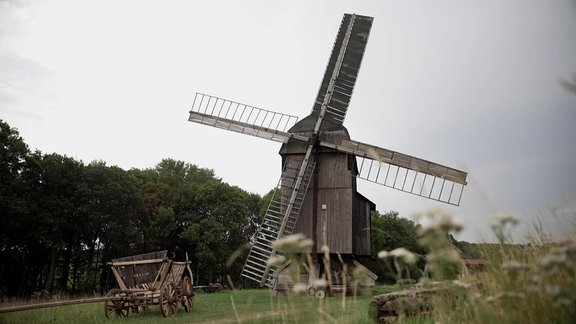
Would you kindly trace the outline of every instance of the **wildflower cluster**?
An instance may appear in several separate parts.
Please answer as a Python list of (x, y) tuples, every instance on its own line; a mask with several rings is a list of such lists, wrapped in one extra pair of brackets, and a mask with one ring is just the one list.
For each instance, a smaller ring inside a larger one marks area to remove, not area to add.
[(298, 233), (300, 234), (296, 234), (287, 236), (280, 238), (273, 243), (273, 247), (286, 253), (293, 254), (297, 254), (310, 253), (311, 249), (313, 245), (313, 240), (306, 238), (304, 234)]
[(425, 216), (431, 224), (421, 229), (419, 235), (420, 236), (419, 243), (423, 246), (428, 247), (429, 251), (426, 258), (427, 264), (427, 272), (429, 272), (434, 280), (456, 279), (461, 274), (463, 262), (460, 254), (450, 241), (450, 232), (460, 232), (461, 226), (455, 223), (451, 214), (442, 210), (430, 210)]
[(527, 319), (526, 314), (530, 314), (529, 319), (534, 322), (563, 322), (570, 318), (576, 318), (576, 238), (560, 243), (547, 243), (520, 245), (509, 244), (511, 231), (518, 222), (518, 218), (508, 213), (501, 212), (491, 216), (491, 225), (500, 243), (498, 249), (491, 252), (492, 259), (497, 263), (489, 277), (492, 281), (492, 285), (483, 300), (497, 309), (501, 307), (506, 310), (506, 317), (513, 321), (522, 321)]
[[(308, 284), (301, 281), (301, 275), (304, 273), (315, 273), (313, 259), (312, 261), (311, 253), (314, 243), (311, 239), (307, 238), (304, 234), (299, 233), (280, 238), (273, 243), (273, 247), (278, 251), (277, 254), (270, 258), (269, 264), (276, 267), (287, 265), (287, 260), (290, 260), (290, 265), (293, 285), (291, 291), (295, 294), (306, 294), (310, 287)], [(325, 287), (326, 283), (313, 281), (312, 284), (313, 287)]]
[(496, 237), (498, 241), (502, 244), (509, 243), (512, 241), (511, 237), (511, 233), (512, 229), (519, 221), (518, 217), (510, 213), (501, 211), (490, 216), (490, 223)]
[(535, 264), (533, 277), (531, 277), (532, 291), (538, 293), (544, 292), (552, 301), (553, 306), (557, 308), (568, 308), (575, 309), (576, 305), (576, 239), (572, 239), (555, 248), (548, 254), (543, 257)]
[[(541, 239), (528, 244), (512, 244), (512, 232), (520, 219), (513, 214), (502, 212), (490, 216), (490, 223), (499, 244), (482, 244), (477, 256), (482, 258), (483, 263), (473, 271), (467, 273), (460, 251), (455, 247), (449, 233), (458, 231), (462, 228), (453, 222), (451, 215), (440, 210), (430, 210), (423, 221), (427, 226), (421, 228), (419, 235), (419, 243), (429, 251), (426, 256), (426, 268), (434, 281), (427, 281), (412, 292), (433, 292), (433, 296), (427, 302), (432, 310), (430, 314), (437, 322), (474, 322), (479, 323), (498, 322), (539, 323), (573, 323), (576, 316), (576, 236), (562, 243), (552, 243)], [(399, 267), (413, 261), (414, 255), (403, 247), (390, 251), (380, 251), (377, 256), (385, 261), (393, 260), (398, 272)], [(419, 305), (414, 298), (414, 305)]]
[(383, 260), (387, 263), (389, 258), (393, 258), (393, 263), (396, 270), (396, 281), (400, 283), (402, 279), (410, 279), (410, 271), (409, 266), (415, 264), (417, 260), (417, 255), (403, 247), (395, 249), (391, 251), (380, 251), (378, 254), (378, 258)]

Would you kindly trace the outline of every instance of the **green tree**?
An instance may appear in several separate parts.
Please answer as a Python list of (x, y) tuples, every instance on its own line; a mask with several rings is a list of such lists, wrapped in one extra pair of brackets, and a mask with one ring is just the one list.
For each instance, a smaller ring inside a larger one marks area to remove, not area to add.
[[(195, 210), (193, 216), (193, 221), (182, 231), (182, 237), (193, 252), (197, 269), (197, 279), (206, 283), (217, 281), (223, 281), (226, 275), (226, 262), (229, 256), (233, 254), (235, 250), (247, 243), (252, 233), (248, 224), (258, 217), (260, 199), (258, 195), (250, 194), (239, 188), (220, 182), (210, 182), (200, 187), (196, 196)], [(233, 277), (237, 277), (237, 273), (233, 273)]]
[(454, 238), (452, 234), (449, 234), (449, 242), (455, 246), (461, 254), (462, 258), (465, 259), (475, 259), (482, 258), (482, 254), (477, 244), (471, 243), (464, 241), (459, 241)]
[(17, 131), (0, 120), (0, 221), (0, 295), (28, 294), (41, 289), (90, 292), (109, 288), (115, 281), (105, 263), (111, 259), (127, 255), (166, 249), (182, 258), (188, 251), (198, 276), (207, 282), (224, 280), (228, 270), (235, 280), (239, 275), (242, 259), (227, 269), (226, 260), (236, 249), (249, 241), (266, 207), (260, 196), (222, 182), (211, 170), (173, 159), (165, 159), (153, 168), (143, 170), (135, 169), (127, 171), (115, 166), (107, 166), (104, 161), (94, 161), (87, 165), (70, 157), (55, 153), (47, 154), (37, 151), (31, 153)]
[(26, 234), (28, 230), (25, 225), (29, 207), (26, 197), (27, 189), (21, 175), (26, 167), (26, 161), (30, 152), (27, 145), (19, 134), (19, 131), (0, 119), (0, 296), (7, 294), (15, 294), (19, 292), (23, 283), (19, 278), (27, 271), (24, 267), (24, 253), (26, 249)]
[(139, 253), (138, 244), (140, 240), (137, 217), (143, 208), (142, 189), (141, 181), (135, 175), (116, 166), (108, 166), (102, 161), (94, 161), (84, 167), (81, 183), (77, 193), (81, 198), (80, 206), (81, 212), (78, 222), (82, 223), (84, 228), (81, 234), (81, 240), (83, 249), (78, 256), (78, 264), (83, 265), (84, 278), (83, 290), (95, 290), (101, 288), (107, 289), (111, 281), (110, 270), (105, 264), (110, 259), (132, 254)]
[[(27, 145), (20, 136), (18, 130), (9, 126), (9, 125), (0, 119), (0, 219), (2, 225), (0, 231), (1, 240), (5, 240), (18, 230), (19, 226), (18, 221), (26, 211), (26, 202), (23, 198), (23, 194), (26, 190), (22, 183), (21, 174), (26, 166), (26, 160), (30, 152)], [(0, 243), (3, 247), (6, 243)]]
[(377, 254), (378, 252), (383, 250), (390, 251), (402, 247), (407, 249), (414, 253), (422, 255), (428, 251), (419, 245), (418, 240), (418, 232), (420, 225), (415, 222), (399, 216), (399, 213), (395, 211), (390, 211), (384, 214), (380, 214), (377, 210), (372, 213), (372, 248), (373, 254)]
[[(428, 251), (418, 244), (418, 233), (420, 225), (408, 219), (399, 216), (399, 212), (391, 211), (381, 215), (378, 211), (373, 211), (371, 218), (372, 224), (371, 239), (372, 251), (374, 255), (381, 251), (391, 251), (400, 248), (404, 248), (418, 255), (425, 255)], [(386, 282), (395, 282), (398, 277), (395, 267), (389, 267), (387, 263), (379, 260), (375, 262), (368, 262), (371, 269), (379, 276), (379, 280)], [(423, 272), (417, 268), (424, 269), (424, 262), (421, 260), (416, 266), (410, 268), (411, 278), (418, 279)]]
[[(44, 289), (50, 291), (55, 287), (61, 290), (66, 290), (68, 284), (70, 264), (74, 250), (80, 246), (80, 234), (82, 230), (82, 222), (77, 220), (80, 216), (78, 191), (82, 173), (83, 164), (75, 159), (54, 153), (45, 155), (38, 151), (31, 155), (28, 161), (28, 168), (24, 175), (30, 188), (31, 208), (28, 220), (30, 243), (38, 246), (30, 251), (35, 254), (33, 260), (43, 261), (49, 265), (48, 272), (45, 276)], [(59, 281), (55, 282), (58, 269)]]
[(14, 220), (14, 216), (19, 214), (22, 202), (18, 195), (18, 191), (14, 190), (19, 186), (20, 174), (25, 167), (27, 157), (29, 153), (28, 146), (20, 136), (18, 130), (9, 126), (9, 125), (0, 119), (0, 213), (4, 230), (9, 230), (8, 223)]
[(144, 208), (138, 216), (138, 227), (142, 235), (140, 246), (143, 250), (169, 249), (179, 257), (184, 257), (185, 248), (180, 235), (184, 228), (196, 221), (194, 217), (197, 191), (199, 187), (208, 182), (217, 181), (221, 180), (216, 179), (212, 170), (203, 169), (191, 164), (171, 159), (164, 159), (153, 168), (141, 171), (134, 169), (130, 171), (143, 183), (142, 187)]

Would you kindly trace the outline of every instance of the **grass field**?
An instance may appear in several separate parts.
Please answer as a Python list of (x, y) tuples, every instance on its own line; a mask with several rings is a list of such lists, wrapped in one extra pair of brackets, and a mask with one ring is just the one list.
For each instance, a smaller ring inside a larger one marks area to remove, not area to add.
[[(444, 285), (445, 289), (436, 291), (429, 302), (428, 315), (410, 318), (403, 307), (398, 322), (409, 323), (576, 323), (576, 235), (559, 242), (547, 242), (544, 235), (537, 237), (527, 244), (509, 244), (505, 226), (514, 219), (507, 216), (499, 218), (495, 230), (500, 240), (500, 244), (489, 244), (483, 247), (481, 253), (487, 262), (485, 270), (474, 273), (467, 273), (460, 256), (448, 241), (447, 231), (454, 228), (448, 217), (441, 217), (437, 225), (429, 227), (421, 233), (421, 243), (428, 247), (427, 263), (431, 270), (432, 280)], [(104, 316), (104, 302), (39, 309), (0, 314), (0, 323), (142, 323), (373, 323), (374, 319), (369, 317), (370, 297), (406, 288), (401, 286), (378, 286), (370, 292), (358, 297), (332, 297), (321, 299), (306, 296), (272, 297), (270, 290), (235, 290), (209, 294), (198, 291), (191, 313), (186, 313), (180, 305), (175, 317), (163, 318), (158, 306), (152, 306), (149, 313), (130, 314), (127, 318), (108, 319)], [(391, 257), (398, 274), (404, 273), (401, 263), (411, 259), (411, 252), (401, 249), (390, 251), (380, 251), (379, 257), (389, 261)], [(0, 307), (13, 306), (5, 302)]]
[[(570, 240), (563, 243), (515, 246), (509, 245), (492, 246), (484, 254), (490, 263), (485, 271), (443, 281), (449, 287), (457, 288), (437, 293), (431, 301), (431, 313), (422, 317), (400, 316), (399, 322), (408, 323), (576, 323), (576, 240)], [(186, 314), (180, 304), (176, 316), (164, 319), (158, 306), (152, 306), (149, 313), (131, 314), (125, 318), (107, 319), (104, 314), (104, 302), (47, 308), (0, 314), (0, 323), (220, 323), (372, 323), (374, 319), (369, 316), (369, 307), (372, 296), (400, 290), (402, 286), (378, 286), (370, 292), (360, 297), (331, 297), (320, 299), (305, 296), (273, 297), (269, 290), (230, 290), (210, 294), (198, 292), (191, 312)], [(0, 307), (8, 307), (11, 303), (1, 303)]]
[[(399, 289), (395, 286), (379, 286), (369, 295), (355, 297), (318, 299), (304, 296), (292, 297), (283, 296), (273, 297), (269, 290), (249, 290), (227, 291), (209, 294), (198, 292), (195, 298), (192, 312), (186, 313), (180, 304), (176, 316), (169, 318), (162, 317), (159, 306), (152, 306), (148, 314), (131, 314), (125, 318), (107, 319), (104, 314), (104, 307), (102, 302), (97, 303), (63, 306), (0, 314), (0, 323), (154, 323), (293, 323), (369, 323), (373, 322), (368, 317), (368, 308), (371, 296), (375, 294), (380, 294)], [(4, 304), (0, 307), (10, 306)]]

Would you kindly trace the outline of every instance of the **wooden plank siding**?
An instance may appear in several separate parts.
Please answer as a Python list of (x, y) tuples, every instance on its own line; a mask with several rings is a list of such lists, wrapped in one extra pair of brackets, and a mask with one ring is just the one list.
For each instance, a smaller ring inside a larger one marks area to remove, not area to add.
[[(161, 268), (163, 263), (162, 260), (166, 258), (167, 250), (153, 252), (113, 259), (110, 265), (116, 268), (123, 282), (127, 288), (131, 288), (140, 286), (143, 284), (152, 284)], [(157, 260), (157, 261), (150, 263), (145, 260)], [(124, 265), (124, 263), (130, 263), (135, 263), (131, 265)]]
[(354, 241), (353, 242), (353, 254), (360, 256), (366, 256), (371, 255), (371, 246), (370, 242), (371, 238), (371, 212), (375, 210), (375, 204), (362, 195), (356, 192), (353, 205), (354, 211), (353, 210), (354, 219), (352, 223), (353, 229), (352, 229)]
[[(319, 250), (324, 243), (328, 246), (330, 253), (337, 253), (350, 254), (353, 252), (352, 247), (352, 198), (352, 193), (350, 188), (320, 188), (318, 191), (318, 214), (317, 231), (316, 236)], [(325, 226), (327, 242), (324, 242), (323, 230)], [(322, 211), (322, 205), (326, 205), (326, 209)], [(319, 254), (324, 251), (318, 251)]]
[[(311, 181), (293, 233), (301, 233), (315, 241), (316, 253), (323, 253), (322, 247), (325, 243), (331, 253), (363, 255), (370, 255), (370, 211), (375, 209), (374, 204), (356, 191), (356, 172), (355, 159), (350, 159), (350, 155), (322, 147), (315, 156), (316, 167), (315, 176)], [(280, 149), (284, 164), (287, 159), (303, 160), (306, 145), (300, 141), (291, 140)], [(349, 138), (348, 132), (344, 128), (336, 131), (322, 131), (320, 137), (326, 139)], [(326, 242), (324, 242), (324, 225), (326, 229)], [(316, 194), (316, 201), (313, 200)]]

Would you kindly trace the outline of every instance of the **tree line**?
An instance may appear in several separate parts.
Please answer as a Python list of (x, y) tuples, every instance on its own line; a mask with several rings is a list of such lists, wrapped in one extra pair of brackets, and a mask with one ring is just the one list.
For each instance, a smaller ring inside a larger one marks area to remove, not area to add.
[(124, 170), (116, 166), (108, 166), (104, 161), (96, 161), (86, 164), (73, 158), (54, 153), (50, 154), (30, 150), (15, 128), (0, 120), (0, 295), (23, 296), (39, 290), (74, 292), (104, 291), (116, 284), (105, 262), (118, 257), (158, 250), (167, 250), (174, 259), (183, 260), (187, 251), (192, 264), (196, 283), (223, 282), (226, 275), (230, 273), (237, 275), (242, 264), (233, 263), (226, 269), (227, 258), (238, 248), (247, 243), (254, 232), (265, 204), (265, 198), (230, 185), (215, 176), (213, 171), (180, 161), (165, 159), (152, 168)]
[[(273, 190), (263, 197), (228, 184), (219, 179), (212, 170), (181, 161), (166, 158), (152, 168), (124, 170), (116, 166), (109, 166), (103, 161), (94, 161), (86, 164), (73, 158), (55, 153), (45, 154), (37, 150), (32, 152), (16, 130), (0, 119), (0, 296), (27, 296), (37, 291), (80, 293), (105, 292), (117, 284), (105, 262), (115, 258), (166, 249), (173, 260), (183, 260), (187, 254), (192, 263), (195, 284), (226, 283), (228, 275), (234, 283), (242, 282), (239, 276), (246, 253), (245, 247), (258, 227), (271, 198)], [(398, 216), (397, 212), (380, 213), (376, 211), (372, 216), (372, 244), (374, 253), (403, 246), (417, 253), (426, 253), (417, 243), (418, 224)], [(376, 261), (371, 266), (378, 274), (390, 271)], [(240, 256), (229, 260), (234, 255)]]

